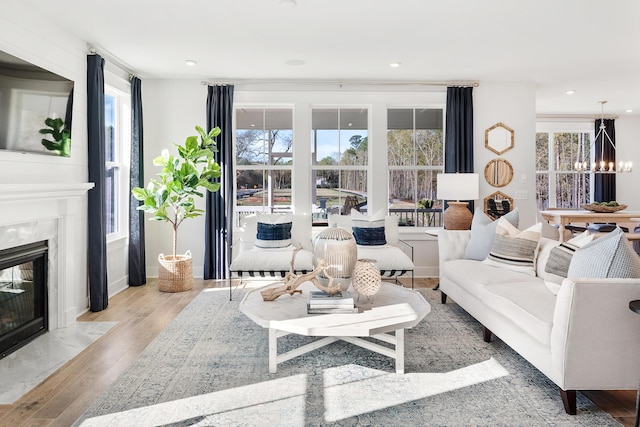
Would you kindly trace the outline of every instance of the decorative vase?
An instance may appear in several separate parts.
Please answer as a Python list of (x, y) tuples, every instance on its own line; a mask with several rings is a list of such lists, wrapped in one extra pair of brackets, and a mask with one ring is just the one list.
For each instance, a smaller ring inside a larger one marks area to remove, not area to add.
[(377, 261), (372, 259), (358, 259), (354, 268), (352, 278), (352, 285), (354, 289), (358, 294), (370, 297), (377, 293), (381, 287), (381, 283), (382, 283), (380, 271), (377, 265)]
[(158, 289), (162, 292), (180, 292), (189, 290), (193, 288), (192, 256), (189, 250), (183, 255), (169, 255), (159, 254), (158, 259), (159, 264), (158, 285)]
[[(333, 283), (340, 285), (342, 291), (346, 291), (351, 283), (351, 278), (357, 259), (357, 247), (356, 242), (352, 234), (348, 231), (334, 225), (319, 233), (315, 239), (314, 248), (314, 264), (318, 265), (318, 259), (323, 259), (327, 265), (327, 274), (333, 277)], [(321, 284), (325, 285), (329, 283), (329, 278), (323, 272), (317, 277)]]

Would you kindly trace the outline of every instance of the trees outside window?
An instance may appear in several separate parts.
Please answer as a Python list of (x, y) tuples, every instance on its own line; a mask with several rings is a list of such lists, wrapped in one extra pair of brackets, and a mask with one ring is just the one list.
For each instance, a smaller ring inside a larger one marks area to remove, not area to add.
[[(579, 208), (582, 203), (590, 203), (593, 192), (593, 174), (587, 171), (578, 171), (575, 167), (576, 163), (592, 164), (591, 142), (593, 137), (593, 132), (586, 130), (565, 130), (561, 128), (536, 132), (536, 199), (538, 209), (543, 210), (549, 207), (568, 208)], [(576, 126), (581, 129), (586, 126)]]
[(439, 226), (441, 216), (432, 211), (442, 206), (436, 199), (436, 174), (443, 171), (444, 159), (443, 142), (443, 109), (407, 108), (393, 108), (388, 110), (387, 152), (389, 212), (398, 216), (400, 225), (411, 226)]
[(293, 115), (291, 109), (281, 108), (258, 108), (254, 109), (240, 108), (236, 110), (236, 221), (240, 221), (243, 215), (259, 212), (291, 211), (292, 184), (291, 173), (293, 165)]
[(329, 213), (348, 215), (351, 209), (367, 211), (367, 177), (369, 160), (368, 139), (368, 110), (364, 108), (313, 108), (312, 112), (311, 157), (313, 219), (316, 224), (325, 223)]

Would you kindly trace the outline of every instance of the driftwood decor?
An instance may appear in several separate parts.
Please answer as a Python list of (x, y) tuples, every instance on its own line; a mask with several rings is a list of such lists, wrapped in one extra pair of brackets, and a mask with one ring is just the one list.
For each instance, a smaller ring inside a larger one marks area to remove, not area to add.
[[(341, 288), (339, 284), (333, 284), (333, 277), (328, 274), (328, 267), (323, 259), (318, 259), (316, 268), (311, 272), (299, 275), (294, 272), (294, 262), (297, 252), (302, 248), (297, 246), (293, 253), (290, 265), (290, 270), (283, 279), (283, 284), (280, 286), (263, 290), (261, 293), (263, 301), (273, 301), (283, 294), (288, 294), (292, 295), (296, 293), (301, 293), (302, 291), (297, 289), (301, 284), (307, 281), (311, 281), (316, 287), (325, 292), (331, 294), (340, 292)], [(317, 276), (322, 273), (330, 280), (326, 286), (321, 284)]]

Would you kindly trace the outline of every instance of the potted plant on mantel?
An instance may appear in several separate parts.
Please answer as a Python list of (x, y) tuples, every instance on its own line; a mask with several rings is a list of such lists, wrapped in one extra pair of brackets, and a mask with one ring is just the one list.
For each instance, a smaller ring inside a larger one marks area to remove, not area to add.
[(176, 145), (179, 157), (173, 157), (166, 148), (161, 155), (153, 160), (153, 164), (162, 168), (155, 179), (151, 179), (146, 188), (137, 187), (131, 190), (134, 197), (144, 203), (137, 209), (154, 215), (149, 220), (165, 221), (171, 224), (173, 229), (173, 256), (160, 254), (158, 258), (159, 266), (158, 289), (164, 292), (176, 292), (190, 290), (193, 286), (192, 261), (190, 251), (183, 255), (177, 255), (177, 233), (179, 225), (186, 219), (201, 216), (205, 212), (195, 207), (195, 197), (203, 197), (203, 190), (213, 192), (218, 191), (221, 183), (210, 181), (221, 176), (220, 166), (212, 157), (217, 150), (214, 138), (222, 132), (217, 126), (207, 133), (200, 127), (195, 126), (200, 138), (196, 136), (187, 137), (184, 145)]

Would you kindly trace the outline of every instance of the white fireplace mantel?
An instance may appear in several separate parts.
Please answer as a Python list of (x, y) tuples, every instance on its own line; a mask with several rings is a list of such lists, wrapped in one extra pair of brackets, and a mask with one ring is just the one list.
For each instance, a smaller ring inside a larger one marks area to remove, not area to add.
[(87, 284), (86, 275), (87, 247), (87, 200), (86, 193), (94, 187), (94, 183), (40, 183), (38, 184), (0, 184), (0, 249), (4, 249), (45, 240), (49, 247), (49, 289), (49, 330), (53, 330), (73, 324), (78, 314), (87, 308)]
[(94, 183), (42, 183), (40, 184), (0, 184), (0, 201), (14, 201), (30, 199), (55, 199), (80, 196), (84, 195), (87, 191), (94, 187)]

